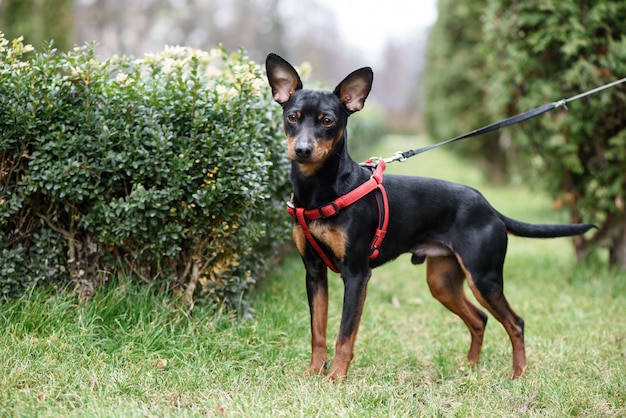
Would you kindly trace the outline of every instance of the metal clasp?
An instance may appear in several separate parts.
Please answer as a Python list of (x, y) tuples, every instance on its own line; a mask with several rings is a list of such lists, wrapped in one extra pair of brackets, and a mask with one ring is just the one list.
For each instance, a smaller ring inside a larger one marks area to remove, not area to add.
[(399, 151), (395, 153), (393, 157), (390, 157), (382, 160), (386, 163), (392, 162), (396, 161), (403, 162), (407, 160), (407, 156), (406, 158), (403, 153)]

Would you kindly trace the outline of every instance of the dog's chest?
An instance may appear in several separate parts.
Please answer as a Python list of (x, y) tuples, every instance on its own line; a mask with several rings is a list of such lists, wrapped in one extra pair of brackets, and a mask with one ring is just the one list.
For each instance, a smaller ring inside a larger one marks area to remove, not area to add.
[[(318, 220), (314, 220), (307, 225), (313, 237), (330, 248), (334, 256), (341, 261), (344, 259), (347, 246), (347, 233), (344, 227), (334, 226), (326, 222)], [(296, 246), (300, 254), (304, 255), (307, 243), (307, 239), (303, 228), (298, 224), (294, 224), (293, 231), (293, 238)]]

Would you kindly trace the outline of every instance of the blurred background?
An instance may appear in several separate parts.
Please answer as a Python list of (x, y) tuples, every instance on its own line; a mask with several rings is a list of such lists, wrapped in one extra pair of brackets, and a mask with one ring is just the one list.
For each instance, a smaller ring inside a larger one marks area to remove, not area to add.
[(62, 51), (92, 41), (96, 41), (98, 54), (102, 59), (115, 54), (136, 56), (160, 51), (164, 45), (183, 45), (207, 50), (220, 43), (230, 52), (242, 46), (253, 60), (262, 63), (269, 52), (275, 52), (297, 65), (303, 62), (311, 63), (312, 78), (333, 86), (354, 69), (369, 65), (375, 70), (375, 82), (371, 100), (401, 119), (416, 115), (420, 108), (420, 81), (423, 68), (428, 30), (436, 19), (436, 0), (339, 1), (333, 0), (292, 1), (288, 0), (0, 0), (0, 28), (8, 39), (24, 35), (24, 41), (39, 50), (47, 39), (54, 39), (57, 48)]

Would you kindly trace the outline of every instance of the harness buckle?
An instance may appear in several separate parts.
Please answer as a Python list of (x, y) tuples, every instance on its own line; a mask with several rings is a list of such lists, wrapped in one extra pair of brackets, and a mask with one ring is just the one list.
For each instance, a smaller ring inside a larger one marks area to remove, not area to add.
[[(317, 209), (321, 219), (326, 219), (336, 215), (340, 210), (338, 206), (335, 201), (321, 207), (318, 207)], [(334, 212), (330, 214), (326, 214), (325, 212), (327, 208), (331, 208), (332, 207), (333, 211)]]

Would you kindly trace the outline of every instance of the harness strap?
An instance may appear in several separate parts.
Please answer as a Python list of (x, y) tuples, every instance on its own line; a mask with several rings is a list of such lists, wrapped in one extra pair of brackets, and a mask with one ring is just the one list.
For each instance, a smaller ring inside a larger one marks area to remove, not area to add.
[[(331, 270), (338, 273), (339, 270), (328, 254), (323, 250), (318, 241), (312, 234), (308, 226), (309, 221), (320, 219), (325, 219), (334, 216), (346, 207), (356, 202), (371, 192), (375, 192), (379, 215), (379, 222), (374, 236), (370, 245), (370, 251), (368, 257), (371, 261), (378, 257), (381, 246), (386, 234), (388, 225), (389, 211), (387, 195), (386, 191), (382, 183), (383, 175), (386, 165), (384, 161), (380, 161), (376, 166), (369, 166), (373, 173), (369, 180), (359, 186), (348, 193), (336, 199), (330, 203), (314, 209), (306, 209), (296, 207), (292, 199), (287, 205), (287, 210), (290, 216), (294, 217), (302, 229), (308, 242), (314, 250)], [(372, 161), (368, 161), (363, 164), (370, 165)]]
[(373, 239), (370, 245), (370, 253), (368, 258), (372, 260), (377, 258), (379, 254), (380, 248), (387, 232), (389, 213), (387, 194), (381, 183), (380, 187), (375, 190), (375, 194), (379, 212), (379, 225), (376, 231)]
[[(346, 194), (323, 206), (313, 209), (304, 210), (304, 215), (307, 220), (323, 219), (328, 218), (333, 216), (346, 207), (356, 202), (380, 186), (382, 189), (382, 181), (383, 175), (386, 165), (384, 161), (380, 161), (376, 166), (372, 166), (373, 173), (369, 180), (359, 186)], [(287, 206), (288, 213), (295, 218), (295, 207), (292, 199)], [(368, 160), (365, 164), (369, 164)]]

